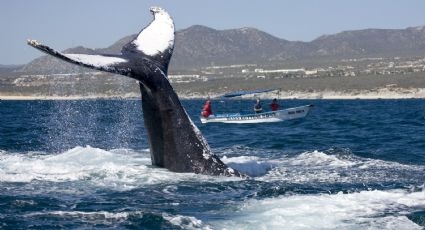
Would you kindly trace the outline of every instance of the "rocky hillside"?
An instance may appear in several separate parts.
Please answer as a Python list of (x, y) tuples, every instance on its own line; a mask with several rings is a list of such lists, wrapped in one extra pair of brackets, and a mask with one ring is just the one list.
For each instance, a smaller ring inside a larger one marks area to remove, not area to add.
[(405, 29), (371, 29), (351, 31), (347, 31), (332, 35), (324, 35), (311, 42), (314, 48), (314, 52), (310, 54), (313, 56), (326, 56), (347, 57), (359, 55), (362, 56), (402, 56), (425, 55), (425, 26), (413, 27)]
[[(263, 64), (273, 62), (283, 62), (287, 60), (297, 60), (315, 58), (326, 58), (333, 59), (359, 57), (408, 56), (425, 55), (425, 26), (402, 29), (373, 29), (346, 31), (331, 35), (324, 35), (310, 42), (287, 41), (253, 28), (245, 28), (226, 30), (217, 30), (203, 26), (194, 26), (176, 32), (175, 50), (170, 69), (173, 70), (214, 65), (247, 64)], [(21, 71), (33, 73), (63, 73), (87, 71), (86, 69), (82, 69), (47, 56), (43, 56), (34, 60), (23, 67)], [(118, 54), (122, 46), (131, 40), (136, 35), (130, 35), (121, 39), (107, 48), (94, 50), (82, 47), (77, 47), (63, 51), (69, 53), (80, 53), (89, 54), (95, 52)]]

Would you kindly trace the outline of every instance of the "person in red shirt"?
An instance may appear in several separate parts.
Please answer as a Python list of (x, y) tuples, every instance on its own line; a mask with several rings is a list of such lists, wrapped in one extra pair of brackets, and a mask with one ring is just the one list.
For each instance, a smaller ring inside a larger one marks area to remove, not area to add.
[(209, 100), (208, 98), (202, 110), (201, 115), (206, 118), (208, 118), (212, 113), (210, 98)]
[(276, 111), (279, 110), (280, 105), (277, 103), (277, 99), (275, 99), (277, 98), (273, 99), (272, 103), (270, 104), (272, 111)]

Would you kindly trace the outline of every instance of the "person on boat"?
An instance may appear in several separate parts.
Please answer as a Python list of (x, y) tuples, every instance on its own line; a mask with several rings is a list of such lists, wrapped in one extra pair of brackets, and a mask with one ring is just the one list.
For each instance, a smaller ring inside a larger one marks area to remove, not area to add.
[(272, 101), (272, 103), (270, 105), (272, 111), (276, 111), (279, 110), (280, 105), (277, 103), (277, 99), (275, 97)]
[(259, 98), (258, 97), (255, 105), (254, 108), (255, 113), (260, 113), (262, 112), (262, 108), (261, 103)]
[(209, 98), (208, 98), (202, 110), (201, 115), (206, 118), (208, 118), (212, 113), (211, 102)]

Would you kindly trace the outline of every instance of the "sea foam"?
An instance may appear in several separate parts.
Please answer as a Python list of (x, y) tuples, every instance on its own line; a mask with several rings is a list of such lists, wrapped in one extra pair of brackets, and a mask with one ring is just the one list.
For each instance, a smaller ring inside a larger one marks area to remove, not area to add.
[[(114, 187), (118, 189), (130, 189), (147, 185), (163, 183), (175, 184), (181, 181), (217, 182), (242, 180), (240, 178), (230, 177), (213, 177), (205, 175), (199, 175), (192, 173), (174, 173), (162, 168), (152, 166), (148, 149), (134, 151), (136, 150), (123, 149), (105, 150), (88, 146), (84, 147), (78, 146), (62, 153), (53, 155), (44, 153), (13, 153), (5, 151), (0, 152), (0, 182), (21, 182), (42, 181), (57, 182), (80, 181), (86, 182), (96, 186), (109, 187)], [(235, 157), (222, 157), (223, 161), (230, 166), (250, 176), (255, 180), (272, 182), (279, 181), (293, 183), (307, 183), (328, 182), (353, 183), (396, 182), (402, 180), (409, 182), (417, 183), (425, 168), (424, 166), (404, 165), (399, 163), (358, 157), (353, 155), (334, 155), (319, 151), (311, 151), (292, 156), (285, 155), (272, 159), (244, 155)], [(412, 175), (407, 177), (402, 175)]]
[(48, 155), (45, 153), (39, 153), (31, 152), (26, 154), (20, 153), (13, 153), (5, 151), (0, 152), (0, 182), (30, 182), (34, 181), (63, 182), (81, 181), (95, 186), (108, 187), (121, 190), (125, 190), (143, 186), (162, 183), (166, 182), (171, 183), (194, 180), (203, 181), (220, 180), (238, 180), (238, 178), (220, 177), (211, 177), (204, 175), (199, 175), (192, 173), (175, 173), (162, 168), (152, 166), (149, 152), (145, 150), (136, 151), (127, 149), (123, 149), (105, 150), (88, 146), (84, 147), (79, 146), (55, 155)]
[(300, 195), (286, 196), (261, 200), (252, 199), (247, 201), (240, 205), (237, 211), (228, 214), (230, 220), (216, 221), (211, 224), (215, 227), (229, 229), (422, 229), (422, 227), (409, 220), (406, 216), (406, 210), (423, 210), (425, 207), (425, 192), (409, 192), (402, 190), (376, 191), (364, 191), (355, 193), (345, 194), (341, 192), (337, 194)]

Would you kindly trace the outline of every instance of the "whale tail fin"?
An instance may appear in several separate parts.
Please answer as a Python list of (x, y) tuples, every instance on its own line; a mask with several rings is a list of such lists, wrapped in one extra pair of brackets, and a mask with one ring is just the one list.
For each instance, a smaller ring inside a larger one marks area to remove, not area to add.
[(123, 55), (131, 57), (135, 57), (140, 56), (156, 61), (162, 65), (164, 72), (166, 72), (168, 68), (168, 65), (172, 55), (174, 47), (174, 42), (175, 34), (174, 23), (171, 17), (168, 12), (163, 9), (159, 7), (151, 7), (150, 10), (154, 17), (150, 24), (140, 31), (138, 35), (131, 41), (125, 45), (123, 47), (121, 51)]
[(115, 73), (124, 75), (128, 75), (131, 70), (125, 66), (130, 61), (122, 56), (113, 55), (97, 54), (67, 54), (59, 52), (47, 46), (42, 44), (35, 40), (27, 40), (27, 44), (43, 52), (68, 62), (89, 68), (107, 72)]
[(68, 62), (82, 66), (98, 70), (129, 76), (131, 75), (131, 69), (135, 65), (143, 65), (146, 60), (144, 59), (152, 60), (166, 73), (168, 69), (168, 65), (170, 61), (174, 46), (174, 24), (170, 15), (163, 9), (159, 7), (151, 7), (150, 10), (154, 16), (154, 20), (146, 27), (131, 41), (122, 47), (122, 55), (114, 55), (96, 54), (92, 55), (84, 54), (64, 54), (53, 49), (34, 40), (28, 40), (28, 45), (40, 50), (41, 51)]

